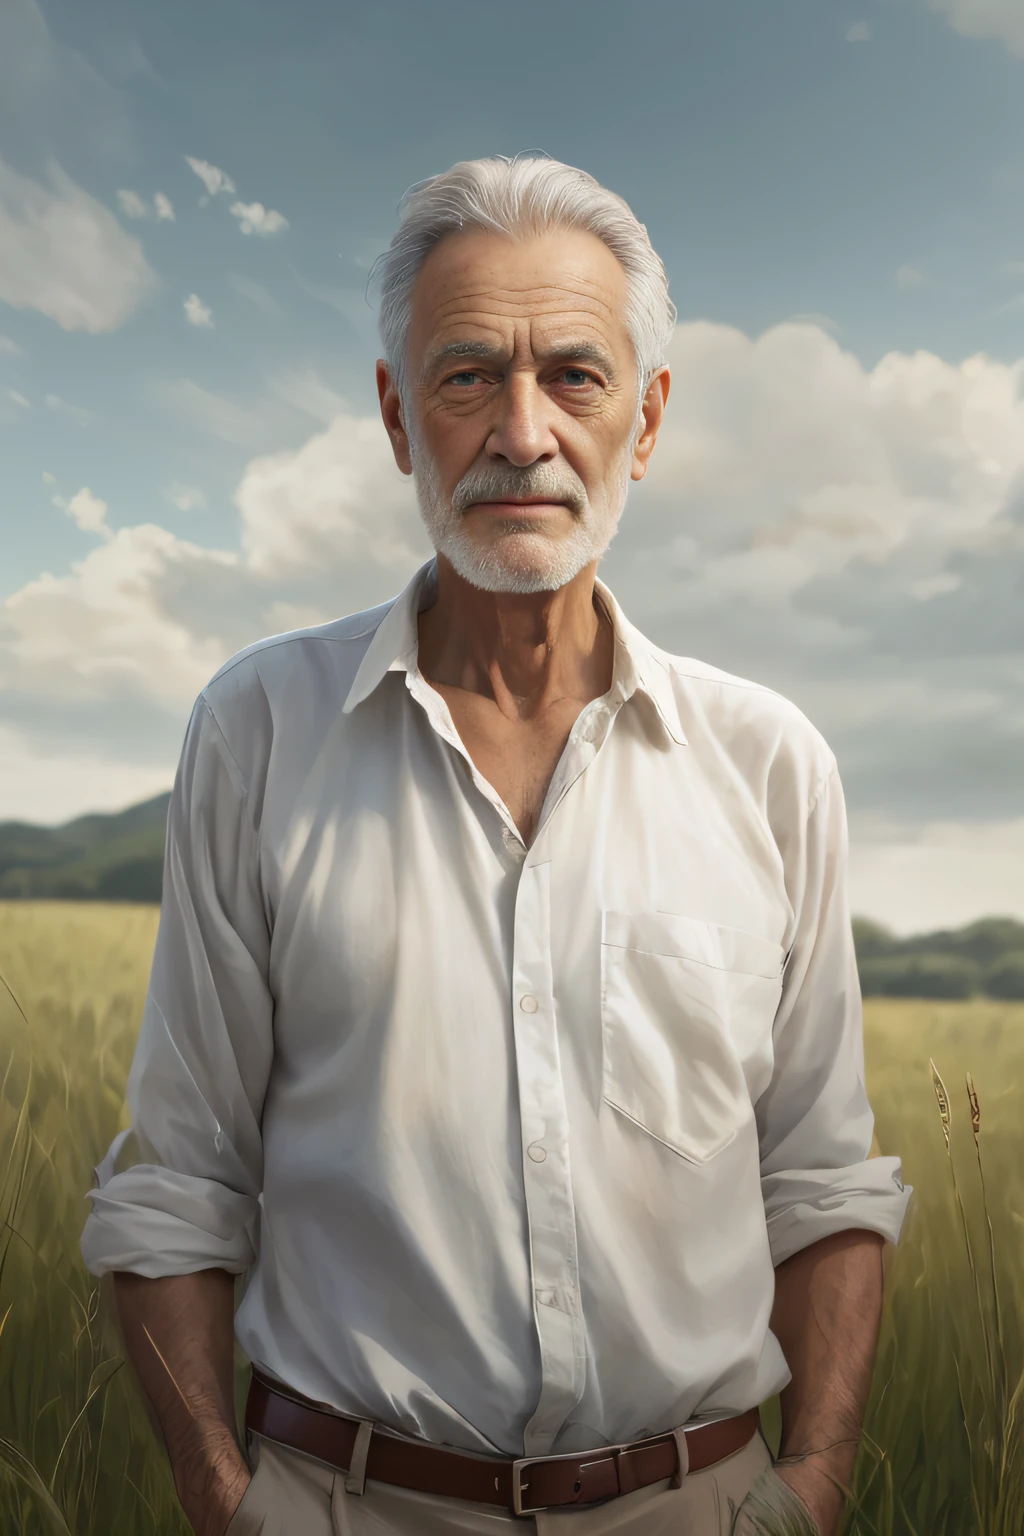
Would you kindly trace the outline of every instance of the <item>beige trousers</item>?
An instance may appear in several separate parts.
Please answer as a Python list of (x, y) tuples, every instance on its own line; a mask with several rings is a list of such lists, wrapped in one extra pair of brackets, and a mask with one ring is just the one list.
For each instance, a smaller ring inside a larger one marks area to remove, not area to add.
[(224, 1536), (441, 1536), (444, 1532), (469, 1536), (792, 1536), (818, 1536), (803, 1504), (774, 1470), (770, 1448), (759, 1431), (747, 1446), (716, 1463), (686, 1476), (680, 1488), (670, 1488), (668, 1479), (589, 1508), (544, 1511), (524, 1518), (491, 1506), (411, 1491), (368, 1480), (362, 1496), (346, 1492), (344, 1473), (309, 1456), (250, 1433), (249, 1462), (255, 1471)]

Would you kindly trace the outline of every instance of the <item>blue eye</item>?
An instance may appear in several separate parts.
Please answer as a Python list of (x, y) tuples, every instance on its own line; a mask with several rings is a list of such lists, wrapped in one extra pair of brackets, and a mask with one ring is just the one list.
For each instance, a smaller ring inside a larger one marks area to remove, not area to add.
[[(596, 382), (585, 370), (576, 368), (569, 368), (562, 371), (559, 377), (570, 380), (570, 387), (577, 388)], [(445, 382), (452, 385), (463, 386), (467, 383), (472, 384), (480, 379), (480, 375), (472, 370), (464, 370), (449, 376)]]

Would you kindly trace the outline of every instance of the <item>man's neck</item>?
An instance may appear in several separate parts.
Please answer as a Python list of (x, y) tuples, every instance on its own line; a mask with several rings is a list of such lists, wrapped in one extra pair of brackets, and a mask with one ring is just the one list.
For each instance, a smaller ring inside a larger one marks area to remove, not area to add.
[(419, 668), (430, 684), (460, 689), (492, 699), (505, 717), (527, 721), (568, 697), (585, 702), (602, 695), (611, 686), (614, 638), (609, 619), (595, 606), (594, 585), (596, 562), (586, 567), (573, 580), (555, 591), (530, 594), (494, 593), (478, 589), (462, 578), (444, 556), (438, 555), (436, 602), (418, 616)]

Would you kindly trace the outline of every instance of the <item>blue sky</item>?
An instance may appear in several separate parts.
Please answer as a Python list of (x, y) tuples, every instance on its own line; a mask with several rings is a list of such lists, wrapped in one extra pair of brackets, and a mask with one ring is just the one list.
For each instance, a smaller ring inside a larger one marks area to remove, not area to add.
[(778, 688), (803, 707), (837, 750), (850, 812), (853, 902), (904, 929), (1024, 906), (1024, 9), (1017, 0), (670, 0), (415, 4), (232, 3), (6, 0), (0, 23), (0, 812), (46, 822), (139, 798), (170, 782), (190, 700), (227, 654), (257, 636), (374, 603), (396, 591), (426, 550), (409, 486), (389, 461), (372, 375), (379, 348), (369, 266), (390, 239), (401, 192), (459, 159), (537, 149), (586, 169), (629, 201), (665, 262), (678, 312), (669, 418), (648, 481), (636, 488), (602, 572), (632, 617), (661, 643)]

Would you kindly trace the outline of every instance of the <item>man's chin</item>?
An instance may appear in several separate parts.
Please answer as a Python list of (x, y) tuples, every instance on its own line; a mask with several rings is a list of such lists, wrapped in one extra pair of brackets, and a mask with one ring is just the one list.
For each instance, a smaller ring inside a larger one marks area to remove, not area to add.
[(568, 582), (576, 572), (565, 574), (542, 570), (517, 568), (510, 569), (503, 565), (470, 563), (463, 567), (455, 565), (456, 570), (467, 582), (480, 590), (495, 593), (526, 595), (557, 590)]
[(478, 589), (491, 592), (523, 595), (557, 590), (573, 579), (588, 561), (589, 557), (578, 551), (558, 557), (550, 549), (531, 558), (522, 550), (516, 557), (507, 549), (470, 547), (457, 543), (440, 549), (460, 576)]

